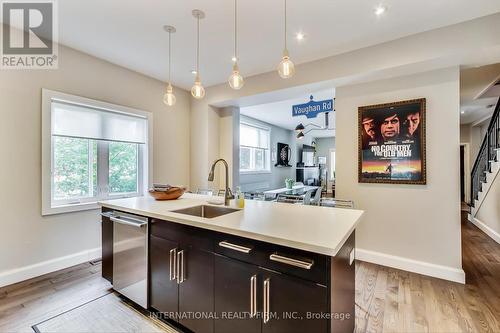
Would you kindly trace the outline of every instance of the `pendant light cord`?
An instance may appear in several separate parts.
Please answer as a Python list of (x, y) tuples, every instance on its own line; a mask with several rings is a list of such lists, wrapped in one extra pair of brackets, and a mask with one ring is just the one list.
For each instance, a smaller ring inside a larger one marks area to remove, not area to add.
[(169, 61), (168, 68), (169, 66), (168, 73), (168, 77), (169, 85), (171, 82), (171, 31), (169, 31)]
[(199, 76), (199, 57), (200, 39), (200, 18), (198, 14), (197, 19), (197, 70), (197, 76)]
[(234, 11), (234, 50), (235, 64), (238, 60), (237, 49), (237, 0), (235, 0)]
[(287, 50), (287, 0), (284, 0), (284, 32), (285, 50)]

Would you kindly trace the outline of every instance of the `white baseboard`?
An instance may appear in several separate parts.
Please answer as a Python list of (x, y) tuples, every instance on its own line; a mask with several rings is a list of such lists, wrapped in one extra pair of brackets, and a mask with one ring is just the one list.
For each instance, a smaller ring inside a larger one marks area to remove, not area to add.
[(465, 282), (465, 272), (461, 269), (454, 268), (415, 260), (397, 256), (390, 255), (378, 252), (361, 249), (356, 248), (356, 259), (380, 265), (394, 268), (420, 274), (447, 280), (464, 284)]
[(500, 234), (494, 230), (478, 219), (476, 218), (472, 218), (471, 222), (486, 234), (495, 241), (500, 244)]
[(86, 262), (97, 259), (101, 257), (101, 247), (92, 249), (61, 257), (49, 260), (31, 265), (13, 269), (8, 271), (0, 272), (0, 287), (6, 286), (12, 284), (59, 270)]
[(468, 213), (467, 215), (467, 219), (469, 222), (473, 222), (473, 218), (471, 213)]

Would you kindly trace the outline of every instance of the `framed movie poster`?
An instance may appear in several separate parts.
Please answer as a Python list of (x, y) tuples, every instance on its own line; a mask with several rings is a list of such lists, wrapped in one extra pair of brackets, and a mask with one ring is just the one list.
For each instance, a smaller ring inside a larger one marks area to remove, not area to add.
[(358, 144), (359, 148), (358, 173), (359, 183), (421, 184), (426, 184), (425, 125), (426, 99), (418, 99), (384, 104), (359, 107), (358, 112), (359, 133)]

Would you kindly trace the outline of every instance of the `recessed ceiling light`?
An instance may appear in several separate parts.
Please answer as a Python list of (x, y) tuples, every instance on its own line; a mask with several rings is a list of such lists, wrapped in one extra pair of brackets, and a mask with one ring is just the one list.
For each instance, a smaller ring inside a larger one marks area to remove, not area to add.
[(197, 75), (197, 71), (195, 70), (191, 70), (191, 74), (195, 75), (196, 73)]
[(236, 62), (237, 60), (237, 58), (233, 56), (231, 59), (232, 62)]
[(376, 16), (380, 16), (384, 14), (386, 11), (387, 9), (388, 8), (382, 5), (380, 5), (375, 8), (374, 12)]
[(305, 37), (304, 33), (300, 32), (296, 34), (296, 38), (298, 41), (302, 41)]
[(465, 112), (466, 111), (461, 111), (461, 114), (464, 114)]

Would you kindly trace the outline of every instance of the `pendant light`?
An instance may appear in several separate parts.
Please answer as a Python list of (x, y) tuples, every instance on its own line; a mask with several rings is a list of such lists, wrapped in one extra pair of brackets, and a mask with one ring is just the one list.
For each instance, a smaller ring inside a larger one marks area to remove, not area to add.
[(165, 25), (164, 28), (165, 31), (168, 32), (169, 37), (169, 41), (168, 46), (169, 50), (168, 77), (168, 84), (163, 99), (164, 103), (168, 106), (173, 106), (176, 102), (176, 98), (173, 92), (173, 88), (171, 84), (171, 34), (176, 32), (176, 31), (175, 27), (167, 25)]
[(244, 84), (244, 80), (239, 71), (238, 63), (237, 44), (237, 0), (235, 0), (234, 3), (234, 55), (233, 60), (234, 62), (232, 70), (232, 73), (229, 78), (228, 81), (231, 88), (237, 90), (242, 88)]
[(200, 40), (199, 36), (200, 36), (199, 30), (200, 24), (200, 19), (204, 19), (205, 15), (203, 11), (196, 9), (192, 11), (192, 15), (197, 19), (197, 42), (196, 65), (196, 75), (193, 87), (191, 89), (191, 93), (194, 98), (198, 99), (202, 99), (205, 94), (205, 90), (201, 83), (199, 65), (199, 52), (200, 44), (199, 40)]
[(278, 72), (280, 76), (285, 79), (289, 78), (293, 76), (295, 72), (295, 68), (293, 63), (290, 59), (287, 47), (287, 0), (284, 0), (284, 47), (282, 59), (278, 67)]

